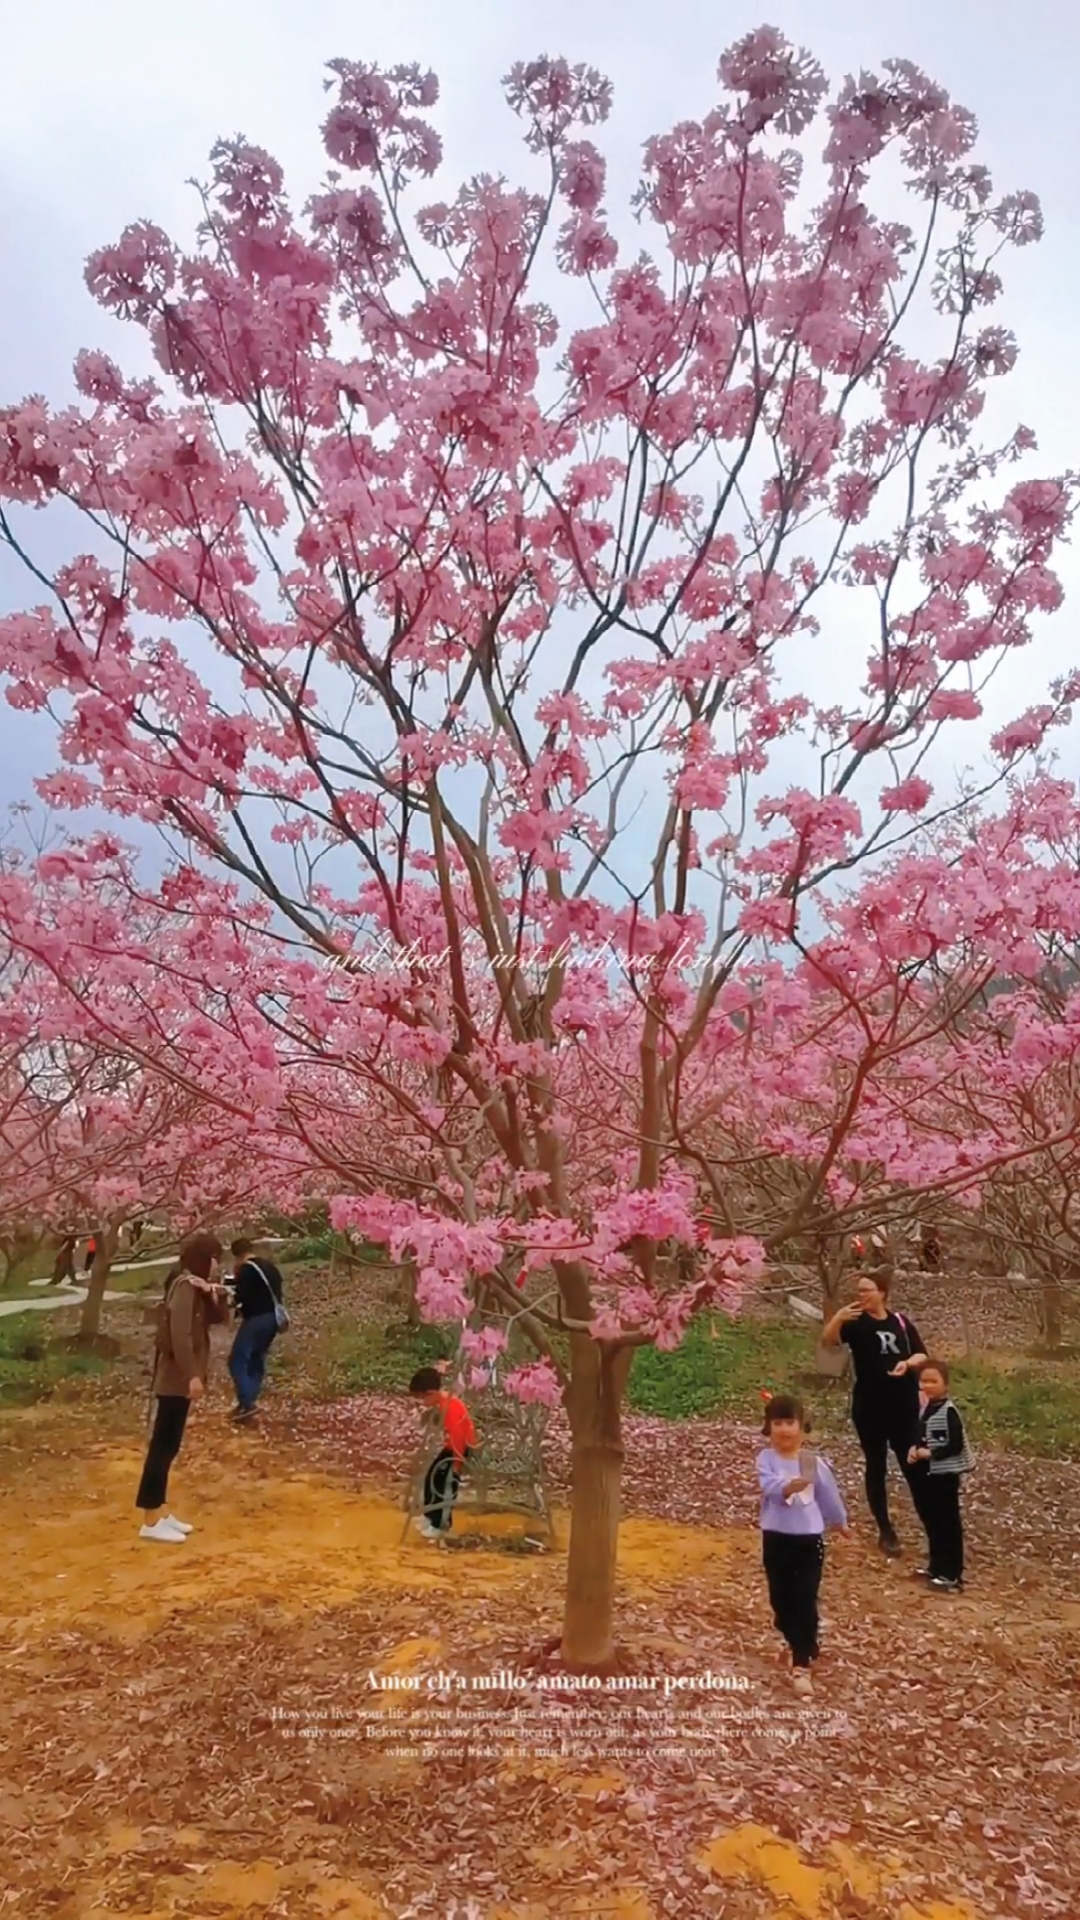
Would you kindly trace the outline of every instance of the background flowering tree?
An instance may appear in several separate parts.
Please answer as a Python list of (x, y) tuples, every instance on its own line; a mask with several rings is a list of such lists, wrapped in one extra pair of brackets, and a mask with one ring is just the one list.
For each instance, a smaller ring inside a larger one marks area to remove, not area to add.
[[(19, 1164), (36, 1153), (40, 1134), (50, 1126), (57, 1108), (56, 1090), (45, 1082), (44, 1061), (37, 1064), (27, 1057), (27, 1022), (10, 1017), (12, 1007), (25, 997), (34, 962), (27, 954), (7, 951), (0, 966), (0, 1137), (4, 1144), (4, 1189), (0, 1197), (0, 1254), (5, 1282), (15, 1279), (24, 1267), (36, 1260), (48, 1234), (44, 1220), (35, 1214), (17, 1175)], [(17, 1177), (8, 1178), (9, 1165)]]
[[(79, 875), (107, 890), (107, 877), (98, 863), (55, 851), (26, 872), (8, 858), (0, 879), (0, 1224), (10, 1238), (39, 1248), (47, 1233), (94, 1232), (96, 1246), (80, 1322), (80, 1338), (93, 1341), (99, 1334), (104, 1293), (126, 1227), (151, 1215), (166, 1219), (177, 1237), (194, 1227), (250, 1219), (273, 1207), (299, 1210), (316, 1186), (309, 1159), (261, 1120), (242, 1071), (230, 1084), (219, 1070), (200, 1087), (180, 1074), (161, 1019), (168, 1005), (156, 991), (153, 953), (142, 954), (137, 968), (108, 964), (109, 950), (81, 947), (74, 905), (78, 889), (63, 885)], [(129, 914), (123, 922), (126, 940), (150, 930)], [(110, 996), (125, 1008), (123, 1022), (107, 1018)]]
[(903, 1090), (908, 1151), (903, 1178), (936, 1184), (961, 1235), (1000, 1270), (1015, 1266), (1042, 1285), (1037, 1304), (1042, 1334), (1051, 1347), (1063, 1339), (1063, 1323), (1080, 1270), (1077, 1143), (1080, 1136), (1080, 817), (1075, 783), (1042, 776), (1015, 790), (999, 816), (977, 813), (966, 821), (963, 835), (953, 831), (924, 865), (924, 882), (933, 893), (936, 915), (948, 941), (944, 955), (954, 975), (960, 971), (980, 910), (985, 920), (976, 937), (990, 969), (986, 983), (949, 1036), (947, 1072), (940, 1047), (922, 1063), (921, 1085)]
[[(207, 863), (229, 875), (228, 910), (278, 951), (244, 1017), (268, 1101), (301, 1031), (313, 1060), (336, 1048), (427, 1144), (438, 1173), (422, 1194), (380, 1178), (345, 1179), (335, 1216), (414, 1254), (427, 1311), (449, 1311), (481, 1277), (550, 1276), (554, 1324), (567, 1337), (575, 1496), (563, 1654), (580, 1665), (611, 1658), (623, 1388), (636, 1342), (678, 1339), (691, 1311), (737, 1293), (756, 1249), (688, 1131), (685, 1115), (742, 1022), (758, 975), (774, 1004), (825, 932), (834, 886), (960, 802), (932, 788), (938, 734), (976, 720), (994, 667), (1061, 598), (1051, 559), (1074, 510), (1072, 478), (1006, 477), (1034, 444), (1024, 429), (996, 448), (972, 442), (987, 384), (1012, 366), (1015, 342), (990, 319), (1003, 251), (1040, 233), (1031, 195), (998, 196), (973, 155), (974, 120), (906, 62), (828, 92), (815, 61), (762, 29), (723, 57), (716, 108), (645, 146), (639, 251), (626, 257), (604, 207), (605, 164), (591, 137), (612, 103), (599, 73), (546, 58), (514, 69), (506, 88), (531, 156), (527, 186), (478, 177), (449, 199), (416, 207), (414, 191), (440, 164), (433, 75), (336, 60), (323, 139), (333, 170), (300, 219), (289, 208), (277, 163), (243, 139), (216, 147), (194, 254), (143, 221), (90, 260), (87, 280), (104, 307), (145, 329), (166, 384), (129, 379), (102, 353), (79, 356), (80, 407), (57, 411), (33, 399), (0, 415), (0, 529), (50, 598), (0, 623), (0, 657), (16, 707), (56, 706), (64, 769), (40, 785), (55, 806), (101, 804), (179, 835), (186, 863), (162, 893), (182, 924), (210, 900)], [(51, 572), (36, 559), (26, 509), (61, 498), (83, 515), (89, 549)], [(1067, 716), (1076, 681), (1064, 674), (1043, 702), (999, 732), (989, 786)], [(899, 168), (910, 192), (912, 225), (874, 211), (877, 176)], [(790, 1208), (807, 1221), (830, 1175), (817, 1156)], [(815, 140), (824, 172), (811, 205), (798, 147)], [(862, 1075), (830, 1150), (834, 1170), (868, 1080)]]

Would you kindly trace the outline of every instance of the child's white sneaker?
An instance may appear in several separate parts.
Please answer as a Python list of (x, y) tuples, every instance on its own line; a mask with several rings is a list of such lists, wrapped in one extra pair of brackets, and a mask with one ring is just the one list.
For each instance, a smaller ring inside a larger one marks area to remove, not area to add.
[(193, 1530), (191, 1524), (183, 1522), (170, 1514), (164, 1517), (166, 1524), (173, 1528), (186, 1538)]
[(163, 1518), (151, 1525), (143, 1525), (140, 1529), (139, 1538), (157, 1542), (177, 1544), (185, 1542), (186, 1535), (172, 1524), (168, 1519)]
[(807, 1698), (813, 1696), (813, 1684), (810, 1672), (806, 1669), (795, 1669), (793, 1680), (794, 1690), (800, 1697)]
[(439, 1532), (427, 1519), (421, 1518), (416, 1522), (417, 1530), (423, 1539), (436, 1540), (440, 1537)]

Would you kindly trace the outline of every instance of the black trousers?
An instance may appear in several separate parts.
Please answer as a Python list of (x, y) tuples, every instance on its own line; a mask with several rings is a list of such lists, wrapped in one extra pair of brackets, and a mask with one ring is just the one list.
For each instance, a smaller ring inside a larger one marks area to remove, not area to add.
[(461, 1477), (460, 1467), (450, 1448), (443, 1448), (433, 1459), (426, 1472), (423, 1490), (423, 1512), (425, 1520), (438, 1531), (450, 1530), (452, 1522), (452, 1508), (456, 1499)]
[(912, 1491), (929, 1542), (929, 1576), (959, 1581), (963, 1578), (964, 1552), (960, 1494), (961, 1475), (954, 1473), (933, 1474), (926, 1468), (912, 1484)]
[(189, 1398), (178, 1396), (159, 1396), (152, 1430), (135, 1504), (139, 1510), (152, 1511), (164, 1505), (166, 1501), (170, 1468), (180, 1449), (190, 1407)]
[(894, 1531), (889, 1511), (887, 1488), (888, 1455), (891, 1449), (910, 1488), (912, 1483), (912, 1472), (907, 1455), (917, 1438), (917, 1412), (911, 1407), (874, 1403), (873, 1408), (854, 1402), (852, 1410), (852, 1419), (865, 1460), (864, 1484), (867, 1502), (880, 1533), (887, 1535)]
[(818, 1596), (824, 1568), (824, 1540), (822, 1535), (794, 1535), (766, 1529), (763, 1533), (763, 1560), (775, 1625), (791, 1649), (794, 1667), (805, 1668), (818, 1653)]

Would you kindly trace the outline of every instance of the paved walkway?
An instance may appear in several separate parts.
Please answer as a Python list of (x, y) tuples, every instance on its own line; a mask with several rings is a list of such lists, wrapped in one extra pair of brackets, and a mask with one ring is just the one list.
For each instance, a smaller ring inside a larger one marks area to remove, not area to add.
[[(0, 1317), (31, 1311), (46, 1311), (68, 1306), (80, 1305), (86, 1299), (88, 1290), (83, 1287), (72, 1287), (66, 1284), (53, 1288), (47, 1296), (30, 1299), (17, 1299), (0, 1302)], [(106, 1301), (137, 1297), (127, 1293), (107, 1290), (102, 1297)], [(30, 1285), (49, 1284), (31, 1281)]]
[[(41, 1297), (13, 1299), (0, 1302), (0, 1317), (27, 1311), (54, 1310), (66, 1305), (72, 1306), (81, 1304), (87, 1297), (87, 1287), (65, 1283), (55, 1286), (49, 1277), (28, 1280), (27, 1287), (49, 1291)], [(175, 1255), (167, 1254), (158, 1258), (114, 1264), (109, 1271), (116, 1275), (144, 1271), (149, 1275), (157, 1268), (172, 1265)], [(137, 1297), (125, 1291), (106, 1291), (102, 1297), (106, 1301)], [(277, 1236), (266, 1236), (262, 1242), (266, 1245), (284, 1244)]]
[[(149, 1274), (156, 1268), (173, 1264), (173, 1255), (165, 1255), (158, 1259), (126, 1263), (113, 1263), (110, 1268), (110, 1274), (123, 1274), (144, 1271)], [(49, 1275), (29, 1280), (26, 1284), (32, 1288), (42, 1289), (52, 1287), (54, 1283)], [(71, 1283), (60, 1283), (70, 1289)]]

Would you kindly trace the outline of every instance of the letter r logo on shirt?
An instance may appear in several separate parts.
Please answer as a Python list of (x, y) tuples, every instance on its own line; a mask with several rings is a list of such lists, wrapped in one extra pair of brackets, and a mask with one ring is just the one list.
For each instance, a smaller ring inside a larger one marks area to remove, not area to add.
[(899, 1350), (895, 1335), (890, 1330), (879, 1330), (878, 1335), (881, 1353), (894, 1355), (899, 1357)]

